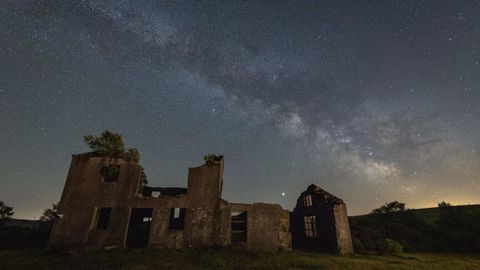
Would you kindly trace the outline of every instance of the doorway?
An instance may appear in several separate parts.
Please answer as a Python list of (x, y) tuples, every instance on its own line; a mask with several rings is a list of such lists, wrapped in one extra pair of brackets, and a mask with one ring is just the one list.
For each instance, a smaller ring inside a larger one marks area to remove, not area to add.
[(126, 244), (127, 247), (147, 247), (149, 242), (150, 226), (151, 226), (153, 209), (151, 208), (132, 208), (130, 216), (129, 224), (128, 228)]

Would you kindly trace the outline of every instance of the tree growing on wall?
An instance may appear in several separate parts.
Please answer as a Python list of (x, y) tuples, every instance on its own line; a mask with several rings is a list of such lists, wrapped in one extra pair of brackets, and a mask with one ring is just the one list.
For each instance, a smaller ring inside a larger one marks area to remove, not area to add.
[(206, 164), (207, 165), (209, 166), (215, 164), (217, 162), (222, 161), (220, 160), (224, 157), (222, 155), (208, 154), (204, 156), (204, 160)]
[(140, 158), (140, 152), (135, 148), (130, 148), (127, 150), (125, 150), (123, 139), (121, 134), (115, 133), (107, 130), (98, 136), (88, 135), (84, 136), (83, 138), (86, 144), (96, 153), (101, 156), (114, 157), (114, 158), (118, 157), (126, 159), (128, 161), (139, 162)]
[[(140, 154), (137, 148), (130, 148), (126, 150), (124, 144), (121, 134), (116, 133), (106, 130), (100, 136), (87, 135), (83, 137), (85, 142), (97, 155), (115, 158), (124, 158), (125, 160), (134, 162), (138, 163), (140, 160)], [(148, 183), (146, 175), (142, 166), (141, 179), (141, 184), (139, 188), (139, 192), (144, 188), (142, 187)]]
[(371, 214), (388, 213), (406, 211), (405, 204), (397, 201), (394, 201), (392, 202), (387, 203), (379, 208), (372, 210)]
[(0, 226), (3, 226), (4, 222), (8, 219), (14, 214), (13, 209), (13, 207), (8, 206), (2, 201), (0, 201)]

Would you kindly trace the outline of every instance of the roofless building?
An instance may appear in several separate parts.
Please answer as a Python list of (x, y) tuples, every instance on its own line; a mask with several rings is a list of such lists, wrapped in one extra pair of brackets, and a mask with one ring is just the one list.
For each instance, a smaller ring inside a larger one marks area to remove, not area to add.
[(224, 156), (215, 156), (199, 167), (189, 168), (188, 173), (187, 187), (151, 187), (142, 185), (143, 168), (137, 163), (120, 158), (111, 158), (99, 156), (94, 153), (73, 155), (68, 175), (58, 208), (61, 217), (53, 226), (49, 241), (49, 248), (82, 248), (89, 247), (106, 248), (119, 247), (184, 248), (197, 248), (213, 246), (233, 246), (249, 249), (274, 251), (291, 249), (293, 236), (295, 248), (302, 248), (337, 252), (343, 254), (350, 253), (352, 249), (346, 206), (343, 201), (315, 186), (311, 185), (299, 198), (290, 223), (290, 213), (277, 204), (261, 203), (246, 204), (229, 202), (221, 198), (223, 182)]
[(187, 188), (142, 187), (142, 168), (139, 164), (119, 158), (100, 157), (89, 153), (73, 156), (58, 210), (62, 217), (52, 228), (49, 243), (50, 248), (114, 247), (195, 248), (210, 246), (239, 246), (248, 249), (273, 250), (291, 250), (291, 236), (289, 230), (289, 212), (274, 204), (260, 203), (248, 204), (227, 202), (221, 198), (223, 179), (224, 160), (222, 156), (201, 166), (189, 169)]

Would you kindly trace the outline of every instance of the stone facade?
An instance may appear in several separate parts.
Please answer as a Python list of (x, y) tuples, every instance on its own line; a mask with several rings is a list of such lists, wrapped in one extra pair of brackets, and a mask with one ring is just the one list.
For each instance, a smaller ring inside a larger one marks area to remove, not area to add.
[(295, 208), (292, 214), (292, 236), (293, 248), (342, 254), (348, 254), (353, 253), (353, 249), (346, 204), (340, 199), (320, 188), (314, 185), (310, 185), (299, 197)]
[(278, 205), (262, 203), (247, 204), (229, 203), (221, 198), (224, 162), (223, 157), (212, 163), (189, 169), (187, 188), (160, 188), (142, 187), (142, 167), (138, 164), (119, 158), (110, 158), (95, 156), (91, 154), (73, 155), (65, 186), (58, 207), (58, 211), (62, 218), (54, 224), (49, 241), (49, 248), (116, 247), (197, 248), (212, 246), (239, 246), (247, 249), (270, 250), (291, 250), (291, 236), (289, 230), (289, 212)]

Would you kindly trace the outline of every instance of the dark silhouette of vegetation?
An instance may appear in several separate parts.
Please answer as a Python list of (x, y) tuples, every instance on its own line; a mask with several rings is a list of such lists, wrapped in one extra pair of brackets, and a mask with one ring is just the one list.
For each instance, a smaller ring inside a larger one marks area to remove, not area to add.
[(139, 162), (140, 158), (140, 152), (135, 148), (131, 148), (125, 151), (124, 143), (121, 135), (107, 130), (98, 136), (88, 135), (84, 136), (84, 141), (97, 155), (115, 158), (123, 158), (128, 161)]
[(52, 225), (55, 221), (59, 219), (60, 217), (58, 213), (58, 203), (52, 204), (52, 207), (50, 208), (45, 209), (41, 217), (40, 216), (40, 220), (50, 225)]
[(3, 226), (4, 222), (8, 219), (14, 214), (13, 209), (13, 207), (8, 206), (2, 201), (0, 201), (0, 226)]
[(204, 156), (204, 160), (206, 164), (206, 165), (210, 166), (220, 161), (223, 157), (222, 155), (209, 154)]
[(371, 214), (388, 213), (404, 211), (406, 210), (405, 205), (405, 203), (403, 203), (396, 201), (392, 201), (394, 202), (387, 203), (379, 208), (372, 210)]
[(438, 207), (451, 207), (452, 205), (451, 204), (444, 201), (443, 201), (439, 203), (438, 202)]

